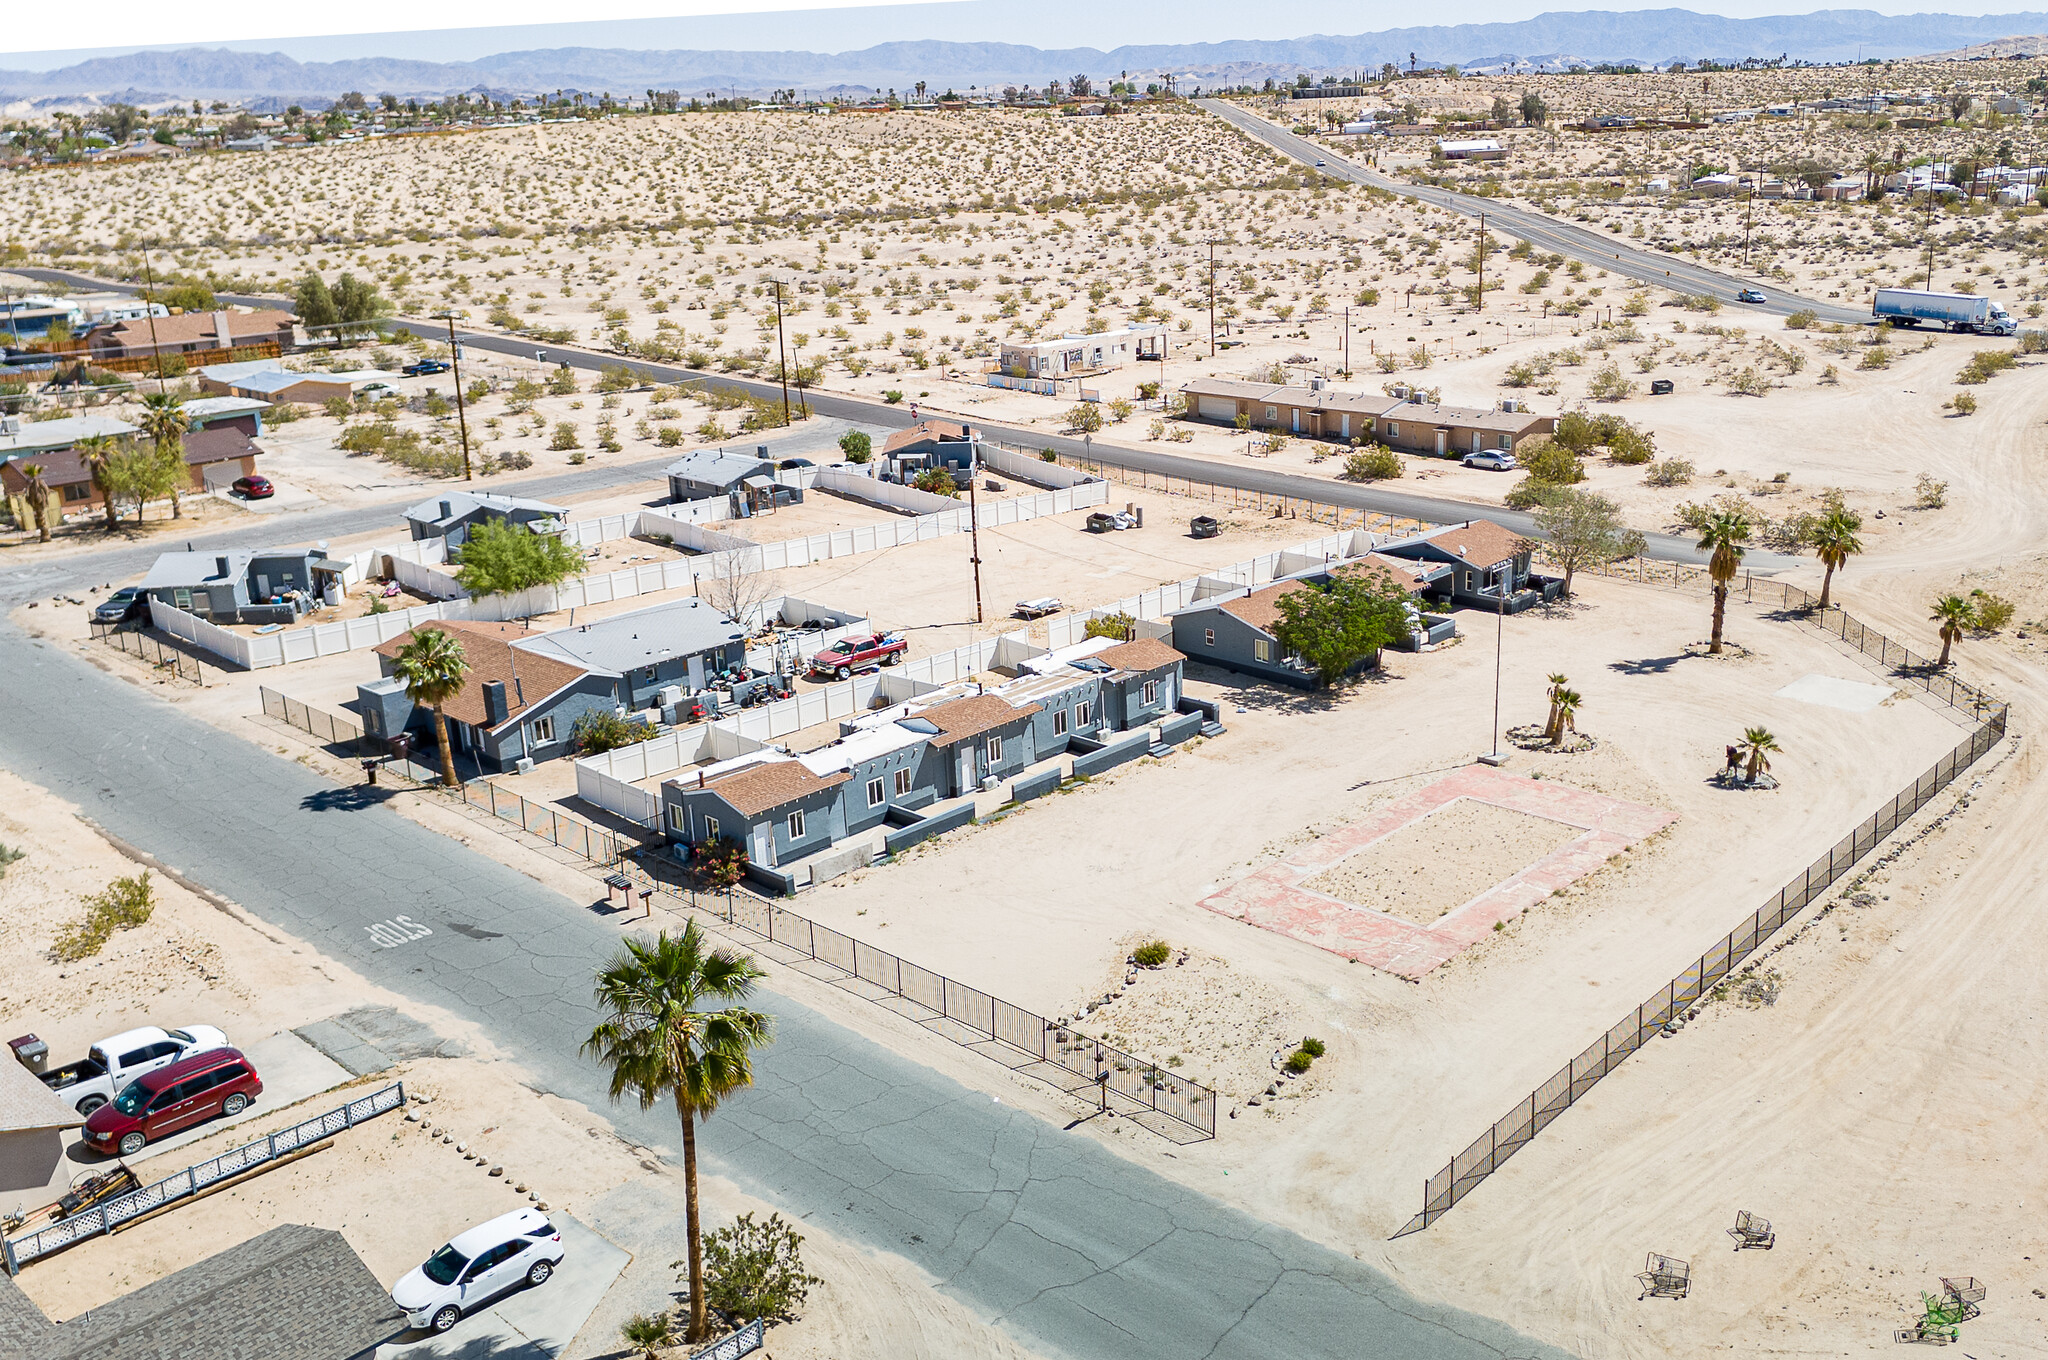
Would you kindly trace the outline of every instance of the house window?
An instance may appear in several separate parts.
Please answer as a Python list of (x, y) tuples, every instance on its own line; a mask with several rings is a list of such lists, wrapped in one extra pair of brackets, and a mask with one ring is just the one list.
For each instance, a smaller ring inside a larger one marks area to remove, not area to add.
[(1389, 422), (1387, 426), (1387, 433), (1390, 438), (1396, 438), (1400, 437), (1400, 425), (1396, 422)]
[(62, 488), (62, 500), (67, 503), (90, 500), (94, 491), (90, 482), (65, 484)]
[(800, 809), (792, 812), (788, 815), (787, 822), (788, 834), (792, 840), (800, 840), (805, 835), (805, 815)]
[(1074, 709), (1074, 724), (1076, 728), (1083, 728), (1089, 726), (1091, 721), (1091, 706), (1089, 702), (1084, 700), (1076, 703)]
[(555, 719), (552, 714), (534, 721), (531, 725), (532, 744), (537, 745), (553, 743), (555, 739)]
[(1277, 419), (1277, 411), (1275, 407), (1270, 405), (1265, 408), (1265, 418), (1270, 421)]
[(881, 804), (885, 800), (884, 781), (878, 777), (867, 782), (867, 802), (870, 807)]
[(998, 735), (993, 735), (988, 738), (987, 747), (988, 761), (991, 766), (999, 764), (1002, 758), (1002, 738)]
[(1498, 435), (1498, 448), (1503, 451), (1508, 451), (1512, 450), (1512, 436), (1507, 433), (1502, 433)]
[(1254, 640), (1253, 648), (1255, 661), (1270, 663), (1275, 660), (1276, 651), (1274, 640), (1261, 638)]
[(685, 808), (678, 804), (670, 804), (667, 808), (667, 817), (668, 827), (671, 832), (678, 835), (687, 835), (687, 813)]
[(1158, 699), (1159, 689), (1159, 682), (1155, 680), (1148, 680), (1144, 683), (1143, 692), (1143, 701), (1147, 706), (1156, 703)]
[(1069, 717), (1066, 710), (1062, 709), (1054, 711), (1053, 718), (1053, 732), (1055, 736), (1067, 733), (1069, 724)]
[(704, 819), (704, 837), (706, 841), (717, 841), (720, 836), (720, 825), (717, 819), (707, 815)]
[(906, 768), (897, 770), (894, 775), (894, 791), (897, 796), (905, 796), (911, 792), (912, 784), (912, 771)]
[(1204, 630), (1204, 637), (1205, 645), (1212, 647), (1216, 644), (1215, 632), (1213, 628), (1208, 628)]

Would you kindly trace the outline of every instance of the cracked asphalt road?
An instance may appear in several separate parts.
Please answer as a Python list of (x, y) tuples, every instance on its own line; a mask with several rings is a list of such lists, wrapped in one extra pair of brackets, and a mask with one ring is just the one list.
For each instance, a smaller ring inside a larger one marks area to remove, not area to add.
[[(1133, 1360), (1245, 1355), (1270, 1360), (1376, 1356), (1399, 1360), (1551, 1360), (1564, 1354), (1480, 1316), (1425, 1304), (1350, 1257), (1228, 1207), (871, 1043), (770, 989), (779, 1038), (759, 1065), (759, 1084), (705, 1126), (707, 1166), (818, 1227), (915, 1262), (955, 1295), (1047, 1356)], [(0, 760), (171, 866), (400, 993), (476, 1019), (529, 1066), (538, 1084), (601, 1109), (607, 1104), (599, 1074), (576, 1054), (595, 1019), (589, 980), (619, 934), (588, 910), (480, 853), (377, 805), (337, 807), (316, 772), (216, 730), (51, 644), (0, 622)], [(632, 1138), (661, 1146), (675, 1141), (672, 1119), (623, 1107), (613, 1116)], [(434, 933), (385, 948), (366, 929), (401, 914)]]

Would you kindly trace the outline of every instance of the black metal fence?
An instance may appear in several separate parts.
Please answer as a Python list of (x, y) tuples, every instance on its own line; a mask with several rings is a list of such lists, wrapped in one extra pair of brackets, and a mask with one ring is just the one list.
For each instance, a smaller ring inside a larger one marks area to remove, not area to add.
[[(493, 818), (598, 865), (610, 867), (623, 856), (641, 848), (642, 841), (595, 826), (483, 780), (459, 783), (445, 791), (459, 797), (464, 805), (487, 813)], [(380, 769), (425, 787), (443, 783), (431, 751), (409, 751), (403, 759), (393, 754), (389, 741), (366, 734), (357, 724), (322, 711), (264, 687), (258, 687), (264, 713), (306, 732), (337, 752), (356, 759), (379, 759)]]
[(201, 685), (205, 684), (200, 663), (197, 658), (165, 643), (136, 623), (107, 624), (95, 621), (89, 624), (91, 640), (120, 650), (182, 680)]
[[(1007, 1066), (1143, 1122), (1156, 1118), (1167, 1122), (1154, 1129), (1171, 1137), (1181, 1130), (1215, 1138), (1217, 1092), (1028, 1010), (934, 972), (764, 900), (742, 895), (695, 893), (687, 904), (746, 932), (835, 970), (838, 982), (865, 984), (871, 1000), (897, 1002), (913, 1019), (970, 1047), (997, 1044), (999, 1060), (1014, 1055), (1023, 1060)], [(664, 864), (643, 861), (634, 865), (654, 890), (680, 899), (683, 893)]]
[[(2002, 740), (2006, 731), (2008, 708), (1835, 608), (1819, 611), (1816, 597), (1783, 582), (1740, 578), (1732, 596), (1807, 613), (1808, 620), (1892, 668), (1894, 676), (1917, 684), (1977, 722), (1969, 737), (1791, 881), (1750, 918), (1531, 1093), (1426, 1182), (1422, 1209), (1395, 1236), (1403, 1236), (1431, 1225), (1637, 1049), (1711, 991), (1806, 906), (1822, 896), (1871, 850)], [(1677, 588), (1709, 581), (1704, 570), (1671, 563), (1656, 563)], [(1626, 579), (1647, 579), (1633, 571), (1612, 571)]]

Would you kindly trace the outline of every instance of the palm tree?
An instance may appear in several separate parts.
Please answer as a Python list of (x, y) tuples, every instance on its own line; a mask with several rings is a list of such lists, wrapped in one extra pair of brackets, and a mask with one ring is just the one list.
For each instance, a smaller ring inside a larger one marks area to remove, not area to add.
[(1549, 688), (1546, 693), (1549, 709), (1543, 731), (1544, 740), (1554, 742), (1558, 740), (1559, 720), (1559, 698), (1565, 691), (1569, 680), (1561, 673), (1553, 673), (1548, 678)]
[(1951, 594), (1942, 597), (1935, 602), (1930, 620), (1938, 623), (1942, 650), (1937, 666), (1942, 669), (1949, 665), (1952, 645), (1963, 638), (1965, 631), (1974, 624), (1975, 607), (1968, 598), (1960, 595)]
[[(665, 1096), (673, 1100), (682, 1127), (688, 1247), (690, 1313), (685, 1341), (702, 1341), (707, 1329), (696, 1159), (696, 1123), (710, 1116), (724, 1099), (753, 1082), (752, 1050), (771, 1041), (771, 1017), (743, 1006), (763, 972), (750, 957), (724, 949), (707, 949), (701, 928), (691, 920), (679, 938), (662, 931), (653, 941), (628, 939), (597, 978), (594, 998), (607, 1015), (583, 1046), (584, 1053), (610, 1069), (609, 1095), (616, 1102), (631, 1093), (645, 1111)], [(709, 1002), (723, 1009), (702, 1009)]]
[(1713, 586), (1714, 605), (1709, 653), (1722, 653), (1726, 603), (1730, 584), (1737, 573), (1750, 532), (1749, 522), (1743, 516), (1727, 512), (1714, 514), (1703, 529), (1697, 550), (1711, 552), (1709, 571)]
[(643, 1360), (654, 1360), (656, 1349), (671, 1346), (675, 1342), (673, 1318), (664, 1312), (650, 1315), (636, 1313), (620, 1326), (620, 1337), (641, 1353)]
[(407, 698), (416, 705), (430, 706), (434, 713), (436, 736), (446, 786), (455, 787), (457, 780), (443, 706), (461, 691), (469, 666), (459, 641), (449, 632), (432, 628), (418, 631), (394, 658), (393, 674), (405, 681)]
[(172, 501), (174, 518), (182, 518), (180, 494), (189, 476), (183, 457), (183, 440), (188, 428), (187, 418), (182, 410), (182, 398), (172, 393), (157, 393), (143, 396), (145, 411), (141, 421), (141, 432), (152, 441), (159, 459), (167, 464), (165, 477)]
[(109, 472), (116, 449), (114, 441), (106, 435), (93, 435), (78, 439), (74, 449), (89, 474), (92, 484), (101, 496), (107, 531), (116, 532), (119, 526)]
[(1764, 727), (1752, 727), (1745, 730), (1737, 749), (1746, 759), (1744, 779), (1747, 784), (1754, 784), (1759, 774), (1769, 770), (1770, 765), (1766, 754), (1782, 750), (1773, 735)]
[(1853, 555), (1861, 553), (1862, 545), (1855, 532), (1860, 526), (1860, 517), (1838, 505), (1824, 516), (1814, 530), (1812, 540), (1819, 559), (1826, 569), (1818, 608), (1824, 611), (1829, 607), (1832, 576)]
[(1576, 732), (1575, 715), (1577, 710), (1583, 703), (1583, 697), (1577, 691), (1566, 688), (1560, 691), (1555, 698), (1557, 716), (1556, 727), (1551, 739), (1553, 745), (1561, 744), (1567, 731)]
[(26, 482), (25, 494), (39, 534), (38, 542), (47, 543), (52, 539), (49, 512), (50, 490), (43, 478), (44, 467), (37, 463), (24, 463), (19, 469)]

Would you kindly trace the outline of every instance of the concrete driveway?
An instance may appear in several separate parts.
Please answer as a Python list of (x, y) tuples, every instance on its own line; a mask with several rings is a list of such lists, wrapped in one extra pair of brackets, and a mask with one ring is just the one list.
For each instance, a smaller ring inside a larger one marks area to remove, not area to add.
[(554, 1275), (539, 1288), (522, 1285), (482, 1311), (466, 1317), (448, 1332), (437, 1336), (410, 1331), (407, 1339), (382, 1345), (375, 1353), (376, 1360), (553, 1360), (568, 1347), (631, 1258), (630, 1254), (574, 1219), (557, 1212), (549, 1215), (562, 1232), (567, 1254)]

